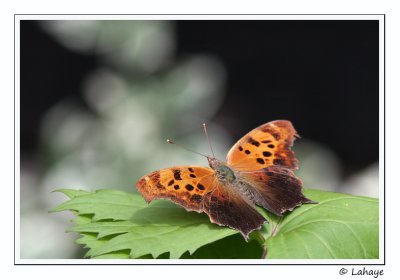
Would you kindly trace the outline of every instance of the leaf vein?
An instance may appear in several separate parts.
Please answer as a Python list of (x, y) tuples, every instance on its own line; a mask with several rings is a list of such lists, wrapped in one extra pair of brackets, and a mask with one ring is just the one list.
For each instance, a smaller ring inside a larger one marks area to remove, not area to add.
[(326, 241), (321, 237), (317, 234), (311, 231), (306, 231), (308, 230), (299, 229), (301, 230), (297, 230), (299, 231), (308, 233), (315, 236), (327, 249), (327, 250), (331, 256), (331, 257), (336, 259), (337, 258), (335, 254), (334, 254), (332, 249)]

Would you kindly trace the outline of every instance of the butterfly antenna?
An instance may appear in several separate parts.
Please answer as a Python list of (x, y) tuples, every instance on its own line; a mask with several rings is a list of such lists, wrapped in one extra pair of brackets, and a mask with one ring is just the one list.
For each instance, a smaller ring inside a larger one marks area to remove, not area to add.
[(187, 148), (181, 145), (176, 143), (169, 139), (166, 140), (167, 143), (176, 145), (185, 150), (191, 152), (202, 156), (207, 157), (206, 155), (200, 153)]
[(206, 125), (207, 124), (203, 123), (203, 127), (207, 140), (213, 156), (215, 159), (215, 155), (213, 150), (212, 147), (211, 143), (208, 136)]

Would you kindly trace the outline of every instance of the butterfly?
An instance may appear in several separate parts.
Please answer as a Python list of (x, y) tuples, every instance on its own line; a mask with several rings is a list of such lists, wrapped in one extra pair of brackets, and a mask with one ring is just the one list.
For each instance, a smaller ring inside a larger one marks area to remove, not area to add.
[(302, 191), (302, 182), (292, 171), (298, 169), (298, 162), (291, 148), (295, 139), (298, 135), (290, 121), (282, 120), (277, 120), (262, 125), (252, 130), (238, 141), (230, 150), (227, 155), (226, 161), (221, 161), (212, 156), (207, 156), (210, 168), (192, 165), (171, 167), (153, 172), (140, 178), (136, 185), (137, 189), (148, 203), (155, 199), (168, 199), (182, 206), (188, 211), (205, 212), (209, 217), (211, 222), (221, 226), (227, 226), (240, 232), (247, 242), (250, 232), (260, 229), (267, 220), (257, 211), (256, 204), (276, 215), (281, 216), (287, 211), (291, 211), (303, 203), (317, 203), (305, 197)]

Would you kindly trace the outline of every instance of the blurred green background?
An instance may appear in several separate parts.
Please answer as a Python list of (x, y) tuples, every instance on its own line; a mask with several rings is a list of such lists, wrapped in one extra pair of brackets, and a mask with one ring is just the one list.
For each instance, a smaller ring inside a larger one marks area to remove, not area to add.
[(61, 194), (50, 193), (58, 188), (75, 188), (87, 190), (111, 188), (135, 192), (134, 185), (141, 176), (155, 170), (171, 166), (190, 164), (207, 165), (207, 161), (201, 157), (165, 143), (165, 139), (169, 138), (193, 150), (208, 154), (210, 151), (200, 124), (207, 123), (212, 144), (218, 158), (223, 159), (231, 146), (243, 135), (260, 124), (277, 119), (290, 119), (302, 138), (296, 141), (294, 149), (300, 161), (300, 170), (296, 172), (303, 181), (305, 187), (378, 197), (379, 114), (378, 67), (378, 21), (135, 21), (21, 21), (21, 258), (81, 258), (84, 250), (72, 244), (76, 237), (73, 233), (64, 233), (72, 214), (66, 213), (48, 214), (48, 210), (65, 200)]

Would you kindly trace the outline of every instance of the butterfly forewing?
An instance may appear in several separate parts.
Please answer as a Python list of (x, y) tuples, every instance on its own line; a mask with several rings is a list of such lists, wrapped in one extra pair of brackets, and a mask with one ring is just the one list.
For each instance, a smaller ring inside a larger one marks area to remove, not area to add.
[(209, 168), (197, 166), (177, 166), (153, 172), (141, 178), (136, 185), (136, 187), (148, 203), (155, 199), (160, 199), (162, 198), (169, 199), (183, 206), (188, 210), (202, 212), (203, 207), (202, 204), (204, 195), (212, 191), (213, 187), (212, 183), (214, 175), (214, 171)]
[(267, 123), (256, 128), (251, 131), (243, 137), (232, 147), (227, 156), (227, 164), (236, 170), (247, 171), (256, 170), (268, 167), (269, 166), (280, 166), (291, 169), (297, 169), (299, 163), (290, 149), (297, 134), (290, 121), (281, 120)]

